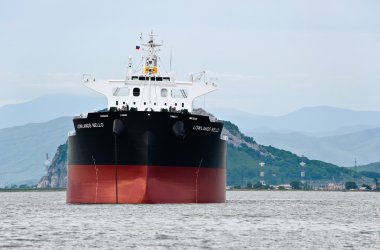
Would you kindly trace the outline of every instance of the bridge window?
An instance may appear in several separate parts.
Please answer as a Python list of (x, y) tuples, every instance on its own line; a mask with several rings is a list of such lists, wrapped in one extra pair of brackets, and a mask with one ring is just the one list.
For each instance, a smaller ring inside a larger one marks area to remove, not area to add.
[(133, 96), (138, 97), (140, 94), (140, 88), (134, 88), (133, 91)]
[(129, 96), (130, 92), (130, 89), (127, 87), (122, 87), (120, 88), (114, 88), (112, 94), (113, 92), (113, 96)]
[(174, 98), (187, 98), (188, 96), (188, 90), (186, 89), (175, 89), (171, 90), (171, 96)]
[(166, 88), (162, 88), (164, 89), (161, 89), (161, 97), (167, 97), (168, 90)]

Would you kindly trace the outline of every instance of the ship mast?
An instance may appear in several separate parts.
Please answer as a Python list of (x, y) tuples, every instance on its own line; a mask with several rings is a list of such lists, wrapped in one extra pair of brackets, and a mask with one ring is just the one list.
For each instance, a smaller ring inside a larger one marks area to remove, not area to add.
[(149, 39), (147, 43), (143, 43), (142, 38), (141, 36), (140, 38), (141, 44), (143, 47), (143, 49), (146, 53), (144, 72), (143, 71), (144, 74), (149, 76), (148, 87), (149, 91), (148, 92), (148, 110), (151, 110), (151, 77), (157, 74), (158, 74), (157, 55), (156, 53), (159, 51), (159, 47), (163, 45), (161, 44), (155, 43), (154, 39), (154, 35), (152, 31), (149, 36)]

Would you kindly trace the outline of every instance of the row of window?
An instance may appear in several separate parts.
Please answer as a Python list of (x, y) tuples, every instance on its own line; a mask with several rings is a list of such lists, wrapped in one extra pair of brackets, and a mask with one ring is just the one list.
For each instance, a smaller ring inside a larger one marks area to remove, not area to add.
[(152, 81), (170, 81), (170, 77), (160, 77), (150, 76), (152, 77), (146, 76), (132, 76), (131, 78), (132, 80), (149, 81), (149, 79)]
[[(116, 106), (120, 105), (119, 104), (119, 101), (116, 101)], [(184, 107), (184, 103), (181, 104), (182, 108)], [(154, 102), (154, 106), (158, 105), (156, 104), (158, 103)], [(133, 102), (133, 105), (136, 105), (136, 102)], [(125, 103), (127, 102), (123, 102), (123, 105), (127, 104)], [(167, 103), (164, 103), (165, 106), (167, 106)], [(175, 103), (176, 108), (177, 107), (177, 103)], [(145, 105), (147, 105), (145, 101), (144, 104)]]
[[(176, 98), (187, 98), (188, 96), (188, 90), (186, 89), (172, 89), (171, 92), (171, 97)], [(129, 88), (127, 87), (123, 87), (125, 88), (115, 88), (113, 91), (113, 96), (129, 96), (130, 92)], [(133, 96), (137, 97), (140, 96), (140, 88), (136, 88), (133, 88), (132, 92)], [(160, 90), (161, 97), (162, 97), (166, 98), (168, 95), (168, 89), (164, 88)]]

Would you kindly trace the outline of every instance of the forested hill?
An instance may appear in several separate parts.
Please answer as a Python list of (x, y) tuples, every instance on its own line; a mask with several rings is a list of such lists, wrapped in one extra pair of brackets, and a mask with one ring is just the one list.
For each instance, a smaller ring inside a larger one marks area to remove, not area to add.
[[(358, 172), (364, 171), (380, 173), (380, 162), (375, 162), (370, 164), (358, 166), (357, 169)], [(355, 169), (353, 166), (351, 169)]]
[(228, 185), (244, 185), (249, 182), (256, 183), (259, 179), (259, 161), (265, 162), (265, 179), (268, 184), (283, 184), (300, 179), (300, 162), (304, 160), (305, 164), (306, 180), (314, 182), (342, 182), (350, 180), (357, 180), (368, 181), (365, 176), (352, 170), (327, 163), (298, 156), (288, 151), (283, 150), (270, 146), (263, 146), (256, 143), (253, 138), (246, 136), (240, 132), (238, 127), (231, 122), (225, 121), (225, 133), (229, 135), (229, 140), (227, 158), (227, 164), (228, 168), (227, 175), (227, 181)]
[[(300, 179), (300, 167), (299, 162), (305, 161), (306, 180), (312, 182), (344, 182), (350, 180), (366, 182), (370, 181), (367, 177), (350, 169), (339, 167), (335, 165), (315, 160), (310, 160), (306, 158), (298, 156), (290, 152), (269, 146), (264, 146), (257, 144), (253, 138), (245, 136), (236, 125), (229, 121), (225, 121), (224, 126), (223, 133), (229, 137), (227, 153), (227, 184), (237, 186), (245, 185), (248, 183), (256, 183), (259, 179), (259, 161), (265, 162), (265, 181), (269, 184), (285, 184)], [(60, 185), (65, 185), (65, 180), (57, 180), (60, 178), (66, 178), (62, 174), (58, 177), (53, 175), (56, 173), (65, 173), (66, 161), (66, 149), (67, 145), (62, 145), (58, 150), (55, 157), (59, 162), (52, 162), (49, 172), (53, 176), (49, 176), (49, 178)], [(198, 110), (198, 114), (207, 114), (202, 110)], [(61, 170), (51, 168), (62, 168)]]

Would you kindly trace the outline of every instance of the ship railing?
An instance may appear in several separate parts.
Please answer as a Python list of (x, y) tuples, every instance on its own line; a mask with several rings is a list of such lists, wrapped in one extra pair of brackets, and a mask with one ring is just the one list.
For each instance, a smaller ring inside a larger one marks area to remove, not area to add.
[(217, 122), (218, 120), (216, 117), (210, 116), (209, 117), (210, 122)]
[(75, 136), (76, 134), (76, 132), (74, 131), (69, 131), (68, 134), (69, 138), (71, 136)]
[(87, 117), (87, 115), (81, 114), (76, 114), (75, 113), (74, 118), (78, 119), (76, 118), (81, 118), (86, 119)]
[(221, 138), (222, 140), (227, 141), (228, 141), (228, 136), (226, 135), (222, 135)]

